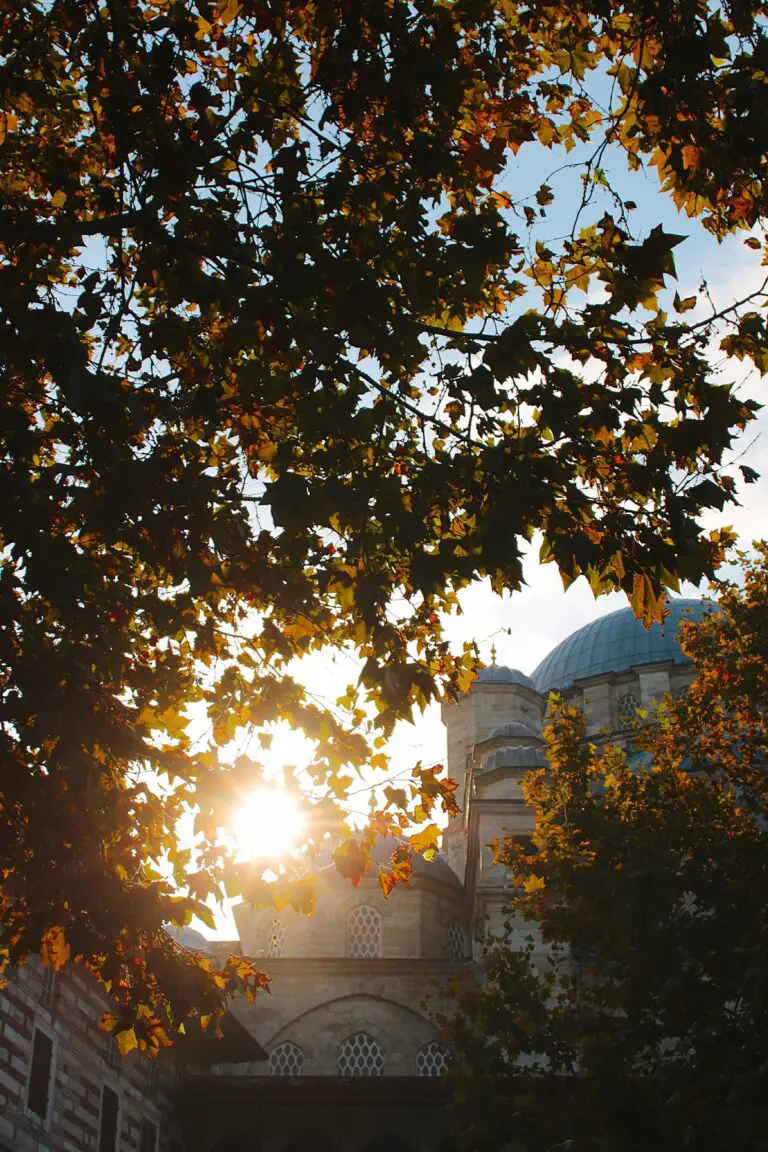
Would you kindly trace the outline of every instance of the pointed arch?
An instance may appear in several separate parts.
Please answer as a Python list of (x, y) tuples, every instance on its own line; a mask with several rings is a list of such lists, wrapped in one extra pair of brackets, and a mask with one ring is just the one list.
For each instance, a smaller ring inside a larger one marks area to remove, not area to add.
[(433, 1040), (419, 1048), (416, 1055), (417, 1074), (422, 1077), (438, 1077), (443, 1075), (449, 1064), (451, 1055), (450, 1050), (445, 1046)]
[(304, 1058), (304, 1053), (301, 1047), (290, 1041), (284, 1041), (273, 1048), (269, 1056), (268, 1068), (271, 1075), (284, 1076), (295, 1076), (303, 1074)]
[(366, 1076), (383, 1076), (384, 1062), (384, 1051), (382, 1045), (372, 1036), (368, 1033), (360, 1031), (348, 1036), (342, 1043), (339, 1050), (338, 1066), (340, 1075), (353, 1077)]

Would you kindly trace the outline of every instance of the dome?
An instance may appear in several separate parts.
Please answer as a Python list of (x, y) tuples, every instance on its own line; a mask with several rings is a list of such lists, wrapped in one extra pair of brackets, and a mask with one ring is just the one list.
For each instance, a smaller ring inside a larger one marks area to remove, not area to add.
[[(414, 873), (431, 876), (433, 879), (453, 887), (461, 887), (461, 883), (441, 852), (429, 861), (422, 855), (414, 851), (412, 855), (412, 861)], [(407, 840), (400, 840), (394, 836), (385, 836), (377, 839), (370, 853), (371, 859), (380, 864), (386, 865), (394, 852), (399, 848), (410, 848)]]
[(518, 721), (510, 721), (494, 729), (488, 740), (503, 738), (513, 738), (517, 740), (534, 740), (539, 743), (543, 740), (538, 733), (526, 723)]
[(210, 953), (210, 943), (201, 933), (187, 926), (181, 927), (174, 925), (165, 925), (165, 932), (177, 942), (182, 947), (189, 951), (205, 953)]
[(519, 670), (493, 664), (481, 670), (478, 675), (477, 682), (484, 683), (517, 684), (536, 692), (536, 687), (532, 679)]
[(554, 648), (535, 670), (532, 677), (539, 692), (544, 693), (554, 689), (563, 689), (584, 678), (627, 671), (639, 665), (670, 661), (681, 666), (688, 663), (679, 646), (676, 635), (680, 622), (686, 618), (699, 619), (713, 608), (713, 602), (704, 600), (679, 598), (668, 601), (668, 615), (662, 625), (654, 624), (647, 630), (630, 607), (611, 613), (592, 622), (572, 634)]
[(495, 749), (486, 756), (483, 762), (482, 769), (483, 773), (487, 773), (502, 769), (513, 768), (527, 771), (532, 768), (546, 766), (546, 761), (540, 748), (528, 746), (508, 746)]

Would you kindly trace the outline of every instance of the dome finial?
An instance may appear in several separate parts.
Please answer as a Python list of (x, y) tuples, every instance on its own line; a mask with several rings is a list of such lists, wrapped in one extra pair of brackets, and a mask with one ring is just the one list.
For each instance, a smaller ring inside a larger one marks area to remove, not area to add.
[(495, 643), (492, 642), (491, 649), (490, 648), (491, 663), (492, 667), (496, 665), (497, 652), (496, 648)]

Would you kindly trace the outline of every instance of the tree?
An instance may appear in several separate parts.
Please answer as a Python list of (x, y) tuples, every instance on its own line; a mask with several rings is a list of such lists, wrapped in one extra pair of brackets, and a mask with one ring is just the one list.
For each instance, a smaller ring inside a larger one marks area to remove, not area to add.
[(549, 964), (536, 957), (533, 942), (523, 952), (493, 948), (486, 964), (488, 983), (465, 992), (451, 1031), (464, 1064), (462, 1083), (473, 1149), (506, 1147), (511, 1138), (528, 1150), (689, 1149), (754, 1149), (764, 1143), (768, 1070), (765, 1051), (768, 908), (768, 722), (768, 548), (762, 544), (757, 559), (747, 564), (744, 586), (720, 582), (718, 610), (682, 628), (682, 648), (692, 659), (696, 678), (684, 699), (668, 700), (638, 737), (634, 753), (586, 740), (582, 715), (561, 705), (548, 733), (549, 770), (532, 774), (526, 787), (536, 815), (532, 853), (512, 844), (501, 849), (519, 884), (510, 905), (552, 949)]
[[(658, 225), (634, 235), (630, 202), (604, 186), (611, 153), (635, 171), (650, 165), (673, 201), (718, 238), (758, 227), (764, 215), (764, 5), (743, 0), (713, 10), (704, 0), (545, 5), (469, 0), (386, 3), (367, 0), (2, 0), (0, 23), (0, 275), (2, 392), (0, 650), (2, 942), (15, 963), (40, 945), (53, 962), (79, 955), (111, 989), (126, 1024), (141, 1018), (139, 1042), (219, 1003), (223, 988), (257, 978), (244, 967), (214, 978), (170, 950), (159, 925), (183, 920), (213, 894), (263, 896), (259, 876), (224, 859), (217, 837), (241, 788), (259, 779), (259, 765), (227, 755), (235, 736), (288, 720), (317, 744), (309, 774), (326, 799), (315, 812), (316, 839), (343, 837), (336, 860), (351, 878), (366, 866), (368, 846), (345, 833), (337, 799), (379, 751), (395, 721), (436, 696), (467, 687), (474, 653), (450, 654), (440, 626), (464, 584), (485, 574), (499, 590), (521, 584), (520, 549), (537, 528), (567, 582), (585, 573), (596, 592), (623, 587), (646, 619), (660, 612), (664, 589), (714, 570), (729, 534), (703, 534), (698, 514), (736, 498), (735, 480), (722, 468), (732, 439), (755, 414), (710, 368), (709, 346), (766, 367), (762, 290), (694, 322), (685, 319), (697, 298), (665, 300), (679, 238)], [(567, 239), (545, 243), (535, 230), (555, 205), (547, 183), (521, 202), (505, 187), (504, 160), (530, 148), (572, 151), (583, 175), (580, 206)], [(363, 671), (335, 711), (314, 703), (293, 674), (292, 660), (330, 646), (357, 654)], [(420, 819), (451, 795), (434, 770), (420, 769), (411, 792)], [(206, 708), (221, 755), (193, 750), (186, 727), (191, 703)], [(182, 813), (196, 813), (197, 851), (175, 844)], [(401, 796), (393, 791), (377, 825), (397, 824)], [(398, 859), (383, 884), (408, 872)]]

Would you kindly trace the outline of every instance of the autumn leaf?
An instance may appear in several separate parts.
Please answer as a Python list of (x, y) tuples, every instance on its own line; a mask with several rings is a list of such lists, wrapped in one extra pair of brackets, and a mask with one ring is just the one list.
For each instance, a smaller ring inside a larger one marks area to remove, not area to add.
[(423, 854), (429, 858), (434, 855), (439, 845), (441, 833), (439, 827), (433, 823), (415, 833), (409, 837), (409, 842), (413, 850), (419, 854)]
[[(185, 5), (27, 0), (23, 18), (1, 21), (0, 314), (11, 319), (0, 346), (3, 387), (0, 583), (1, 870), (0, 945), (16, 965), (43, 946), (56, 963), (69, 951), (101, 981), (140, 1048), (156, 1052), (173, 1038), (162, 1022), (222, 1011), (228, 995), (256, 993), (258, 976), (228, 981), (167, 941), (163, 925), (208, 916), (222, 898), (271, 899), (258, 880), (220, 850), (235, 799), (233, 743), (265, 748), (270, 734), (288, 726), (306, 741), (312, 792), (338, 808), (319, 822), (353, 883), (367, 870), (366, 852), (346, 839), (344, 800), (371, 771), (389, 772), (387, 742), (396, 725), (470, 689), (479, 654), (449, 644), (460, 591), (479, 578), (513, 595), (523, 584), (522, 553), (538, 532), (565, 585), (584, 576), (595, 594), (623, 591), (646, 621), (661, 618), (665, 591), (713, 572), (728, 551), (730, 533), (704, 531), (702, 518), (739, 497), (725, 461), (758, 410), (721, 376), (710, 347), (768, 373), (765, 291), (748, 287), (693, 323), (691, 299), (678, 296), (674, 252), (683, 239), (661, 226), (671, 207), (686, 215), (689, 232), (755, 240), (766, 213), (760, 11), (750, 2), (680, 20), (668, 6), (546, 6), (529, 19), (515, 4), (387, 4), (339, 9), (304, 2)], [(441, 818), (457, 814), (455, 786), (436, 765), (416, 768), (386, 794), (387, 807), (431, 854)], [(337, 709), (309, 693), (298, 665), (323, 652), (351, 657), (357, 670)], [(645, 197), (642, 235), (627, 226), (640, 170), (658, 173), (660, 202)], [(510, 158), (537, 178), (529, 189), (509, 186)], [(200, 747), (190, 717), (206, 717), (212, 747)], [(183, 821), (195, 821), (195, 853), (177, 841)], [(309, 909), (312, 897), (294, 875), (296, 904)], [(603, 138), (599, 163), (582, 146)], [(273, 895), (291, 903), (287, 881)]]
[(70, 959), (71, 948), (63, 929), (58, 926), (52, 926), (46, 930), (41, 939), (40, 946), (40, 953), (43, 963), (58, 972)]
[(118, 1031), (113, 1035), (121, 1056), (125, 1057), (138, 1046), (136, 1035), (134, 1028)]

